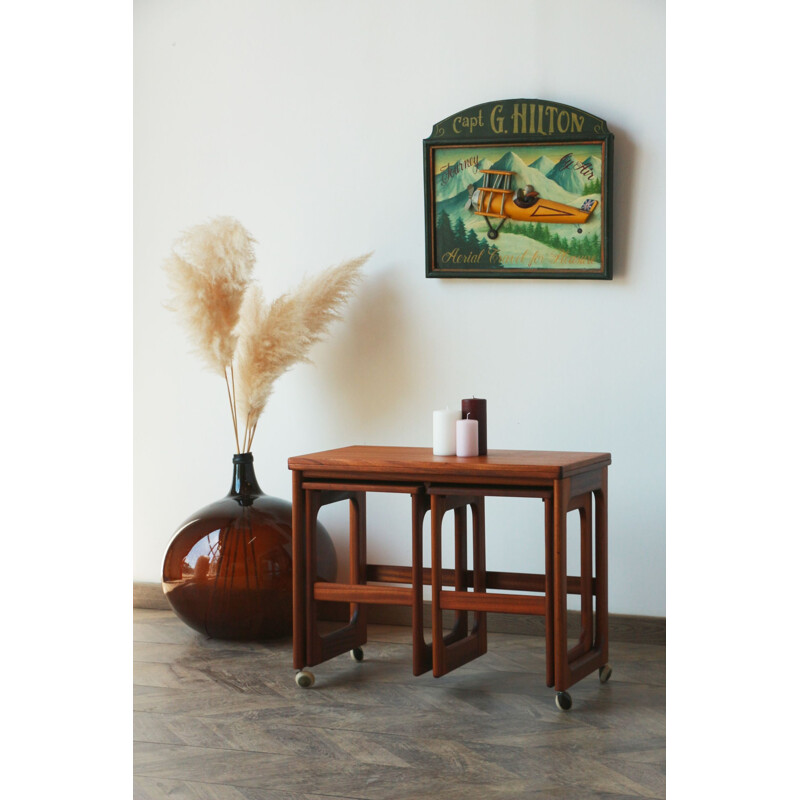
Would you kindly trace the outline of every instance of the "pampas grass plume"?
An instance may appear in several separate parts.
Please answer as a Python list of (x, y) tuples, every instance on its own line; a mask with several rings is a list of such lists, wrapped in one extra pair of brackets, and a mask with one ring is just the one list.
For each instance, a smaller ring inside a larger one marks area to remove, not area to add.
[(239, 328), (239, 341), (236, 353), (236, 370), (238, 390), (237, 412), (245, 419), (247, 428), (254, 426), (260, 416), (273, 389), (274, 382), (291, 366), (305, 357), (305, 338), (302, 334), (303, 326), (302, 308), (287, 295), (282, 295), (267, 306), (260, 287), (252, 286), (248, 291), (243, 305)]
[(238, 323), (241, 305), (255, 266), (254, 239), (239, 222), (229, 217), (219, 217), (205, 224), (198, 225), (185, 231), (173, 247), (173, 251), (163, 264), (174, 296), (168, 306), (177, 312), (200, 356), (210, 369), (223, 375), (231, 365), (236, 345), (235, 329)]
[[(175, 243), (172, 252), (164, 264), (173, 296), (167, 307), (177, 312), (200, 356), (209, 368), (225, 377), (233, 422), (237, 452), (249, 451), (258, 421), (273, 390), (275, 381), (295, 363), (309, 361), (309, 349), (324, 337), (353, 293), (361, 276), (361, 270), (371, 253), (344, 262), (303, 280), (295, 292), (284, 294), (267, 305), (260, 287), (251, 282), (255, 259), (252, 236), (238, 221), (229, 217), (219, 217), (185, 231)], [(239, 416), (245, 419), (244, 436), (240, 441)]]
[(361, 276), (361, 270), (371, 253), (328, 268), (313, 276), (305, 278), (294, 292), (283, 295), (267, 306), (259, 287), (251, 287), (246, 296), (238, 330), (239, 342), (235, 357), (237, 370), (238, 414), (246, 420), (245, 450), (251, 445), (257, 422), (273, 389), (274, 382), (289, 368), (299, 362), (309, 362), (309, 352), (312, 346), (324, 338), (333, 322), (340, 318), (342, 308), (353, 294)]

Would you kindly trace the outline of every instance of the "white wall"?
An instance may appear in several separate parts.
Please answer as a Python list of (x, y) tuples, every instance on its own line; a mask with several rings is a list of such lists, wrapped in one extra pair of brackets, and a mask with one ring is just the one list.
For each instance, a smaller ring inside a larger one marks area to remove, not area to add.
[[(331, 337), (314, 351), (315, 366), (300, 365), (281, 379), (259, 426), (253, 450), (262, 488), (289, 499), (292, 481), (285, 462), (292, 455), (356, 443), (430, 446), (431, 410), (473, 395), (488, 398), (490, 448), (610, 450), (610, 610), (617, 613), (665, 615), (665, 15), (663, 2), (574, 0), (568, 3), (413, 0), (402, 3), (239, 0), (138, 0), (134, 5), (134, 581), (159, 581), (161, 557), (175, 527), (192, 511), (227, 492), (234, 446), (224, 381), (202, 370), (174, 317), (161, 306), (168, 295), (161, 264), (180, 230), (219, 214), (236, 216), (257, 238), (257, 276), (269, 297), (293, 286), (303, 274), (374, 249), (362, 289)], [(576, 106), (605, 119), (615, 137), (614, 281), (504, 280), (439, 280), (425, 279), (422, 142), (435, 122), (473, 104), (516, 97), (544, 98)], [(488, 562), (491, 569), (541, 568), (541, 509), (531, 501), (490, 501)], [(376, 498), (370, 508), (371, 560), (383, 563), (408, 558), (407, 509), (394, 498)], [(335, 510), (322, 518), (344, 556), (344, 518)], [(522, 524), (531, 527), (531, 537), (512, 536)]]

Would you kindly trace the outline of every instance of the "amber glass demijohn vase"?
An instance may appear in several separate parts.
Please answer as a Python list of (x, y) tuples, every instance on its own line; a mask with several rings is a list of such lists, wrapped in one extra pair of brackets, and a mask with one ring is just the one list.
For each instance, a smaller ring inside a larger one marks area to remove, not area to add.
[[(193, 514), (177, 529), (165, 553), (162, 574), (162, 586), (170, 605), (181, 620), (199, 632), (216, 639), (260, 641), (291, 635), (292, 629), (292, 505), (287, 501), (266, 495), (261, 490), (256, 479), (252, 453), (233, 455), (233, 482), (228, 495)], [(336, 576), (336, 554), (329, 534), (318, 524), (318, 580), (334, 581)]]

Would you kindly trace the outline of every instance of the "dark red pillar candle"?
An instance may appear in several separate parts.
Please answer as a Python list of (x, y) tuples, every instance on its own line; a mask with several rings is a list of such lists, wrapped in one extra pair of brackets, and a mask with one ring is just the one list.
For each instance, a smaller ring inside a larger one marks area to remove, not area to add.
[(478, 455), (485, 455), (487, 452), (487, 420), (486, 399), (471, 398), (462, 400), (462, 419), (466, 419), (469, 414), (469, 419), (478, 420)]

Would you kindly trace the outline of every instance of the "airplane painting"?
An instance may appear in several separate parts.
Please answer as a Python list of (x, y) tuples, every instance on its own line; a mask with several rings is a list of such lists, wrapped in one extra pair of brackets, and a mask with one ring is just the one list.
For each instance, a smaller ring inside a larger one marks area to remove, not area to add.
[[(504, 222), (509, 219), (525, 222), (538, 222), (554, 224), (575, 224), (579, 226), (587, 221), (600, 202), (593, 199), (586, 199), (578, 208), (541, 197), (531, 184), (512, 190), (511, 185), (514, 171), (491, 169), (482, 169), (478, 171), (483, 174), (483, 185), (477, 188), (472, 185), (467, 186), (468, 199), (466, 207), (478, 215), (485, 217), (489, 229), (487, 234), (490, 239), (496, 239)], [(583, 232), (581, 227), (576, 227), (577, 234)], [(492, 219), (500, 221), (493, 224)]]
[(472, 277), (550, 277), (606, 277), (607, 213), (606, 149), (602, 141), (585, 140), (565, 143), (537, 142), (493, 144), (483, 143), (456, 145), (432, 143), (428, 151), (430, 258), (432, 275)]
[(511, 98), (484, 102), (456, 112), (434, 123), (429, 136), (423, 140), (425, 239), (425, 278), (569, 278), (599, 280), (612, 280), (614, 137), (605, 120), (589, 111), (544, 98)]

